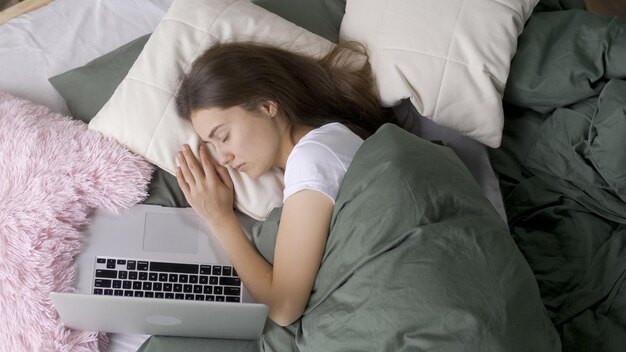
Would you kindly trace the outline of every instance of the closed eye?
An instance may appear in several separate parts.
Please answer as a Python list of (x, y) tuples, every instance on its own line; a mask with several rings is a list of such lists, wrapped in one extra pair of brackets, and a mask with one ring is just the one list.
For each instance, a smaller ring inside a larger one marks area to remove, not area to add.
[(223, 143), (227, 141), (229, 139), (230, 133), (228, 133), (224, 138), (222, 141)]

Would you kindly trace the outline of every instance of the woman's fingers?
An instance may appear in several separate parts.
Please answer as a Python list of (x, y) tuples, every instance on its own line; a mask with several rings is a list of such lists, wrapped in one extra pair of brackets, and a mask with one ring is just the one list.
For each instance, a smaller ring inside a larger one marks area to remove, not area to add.
[(195, 180), (191, 171), (188, 165), (187, 160), (184, 154), (184, 153), (179, 151), (177, 154), (178, 161), (180, 170), (185, 182), (190, 185), (191, 185), (195, 184)]
[(201, 144), (198, 151), (203, 170), (208, 180), (215, 181), (217, 176), (215, 168), (217, 168), (210, 154), (209, 153), (208, 149), (205, 145)]
[(203, 179), (205, 175), (203, 169), (195, 156), (192, 152), (190, 147), (186, 143), (183, 147), (183, 155), (187, 164), (189, 170), (195, 181), (197, 182)]
[(231, 190), (233, 189), (233, 183), (228, 172), (227, 168), (223, 166), (216, 163), (215, 162), (210, 155), (207, 146), (201, 145), (199, 149), (199, 152), (204, 171), (208, 179), (209, 175), (210, 175), (218, 179)]
[(184, 196), (185, 195), (186, 199), (189, 199), (190, 192), (190, 188), (189, 185), (185, 179), (184, 174), (183, 176), (182, 168), (179, 166), (176, 171), (176, 176), (179, 186), (183, 192)]
[(217, 173), (222, 182), (230, 189), (233, 190), (234, 187), (233, 182), (230, 176), (226, 167), (219, 165), (220, 166), (216, 166)]

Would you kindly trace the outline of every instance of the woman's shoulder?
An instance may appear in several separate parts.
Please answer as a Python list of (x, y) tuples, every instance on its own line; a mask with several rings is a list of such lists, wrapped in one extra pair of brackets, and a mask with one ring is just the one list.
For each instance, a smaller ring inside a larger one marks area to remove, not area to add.
[(284, 194), (284, 199), (302, 189), (310, 189), (319, 191), (327, 195), (334, 201), (341, 182), (355, 154), (364, 141), (341, 123), (331, 123), (312, 130), (298, 142), (288, 157), (285, 169), (284, 180), (285, 185)]
[(314, 129), (308, 133), (298, 142), (294, 148), (302, 148), (308, 144), (320, 144), (329, 148), (330, 150), (339, 152), (347, 147), (354, 146), (358, 147), (362, 144), (363, 140), (346, 126), (338, 122), (333, 122)]
[(287, 165), (291, 165), (305, 163), (320, 163), (327, 164), (337, 162), (343, 168), (347, 168), (357, 151), (363, 143), (362, 139), (341, 123), (330, 123), (314, 129), (304, 136), (296, 145), (288, 158)]

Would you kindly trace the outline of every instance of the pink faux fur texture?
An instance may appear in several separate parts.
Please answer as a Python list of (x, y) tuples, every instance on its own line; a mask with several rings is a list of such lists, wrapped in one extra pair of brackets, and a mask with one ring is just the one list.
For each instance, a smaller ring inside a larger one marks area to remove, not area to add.
[(114, 212), (132, 206), (146, 197), (147, 187), (153, 167), (112, 140), (108, 140), (96, 132), (88, 130), (86, 124), (52, 112), (45, 107), (0, 92), (0, 351), (94, 351), (105, 349), (108, 341), (104, 334), (71, 330), (64, 327), (48, 296), (51, 291), (71, 292), (75, 269), (73, 259), (81, 249), (81, 232), (89, 222), (89, 214), (96, 208), (105, 208)]

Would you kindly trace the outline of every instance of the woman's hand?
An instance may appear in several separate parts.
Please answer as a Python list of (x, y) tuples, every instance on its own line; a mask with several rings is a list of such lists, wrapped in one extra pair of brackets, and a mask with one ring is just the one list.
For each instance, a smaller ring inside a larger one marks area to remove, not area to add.
[(188, 145), (184, 145), (182, 151), (178, 152), (177, 156), (179, 164), (176, 175), (178, 183), (189, 203), (196, 212), (208, 222), (211, 229), (222, 217), (234, 214), (233, 208), (234, 200), (234, 188), (233, 183), (225, 167), (214, 162), (209, 153), (206, 146), (201, 144), (199, 148), (200, 161), (195, 157)]

